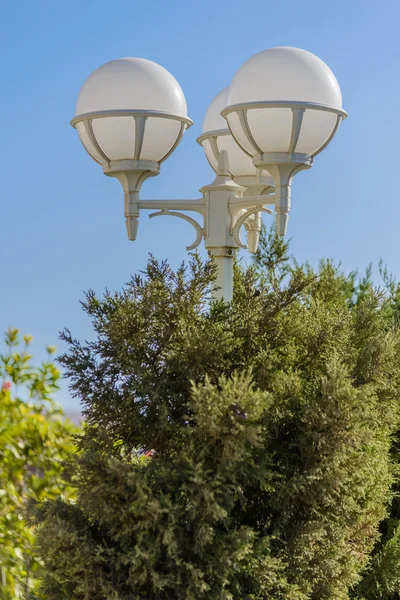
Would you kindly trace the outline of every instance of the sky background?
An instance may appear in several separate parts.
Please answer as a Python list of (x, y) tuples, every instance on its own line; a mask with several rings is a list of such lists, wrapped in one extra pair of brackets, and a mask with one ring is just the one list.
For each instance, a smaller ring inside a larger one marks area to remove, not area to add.
[[(0, 256), (2, 260), (0, 330), (13, 326), (34, 336), (33, 351), (38, 362), (45, 357), (45, 345), (56, 344), (60, 353), (64, 349), (57, 335), (66, 326), (81, 340), (93, 338), (91, 326), (80, 305), (84, 290), (120, 289), (130, 276), (145, 266), (149, 251), (176, 267), (185, 256), (185, 244), (192, 242), (193, 230), (181, 219), (148, 219), (146, 213), (141, 216), (137, 242), (128, 242), (123, 215), (123, 193), (118, 181), (104, 176), (100, 167), (86, 154), (69, 122), (74, 115), (76, 97), (85, 79), (100, 65), (112, 59), (129, 56), (145, 57), (161, 64), (176, 77), (184, 91), (194, 124), (156, 178), (148, 180), (142, 188), (142, 198), (197, 198), (199, 188), (214, 178), (197, 140), (208, 103), (230, 80), (239, 67), (253, 54), (270, 47), (282, 45), (297, 46), (317, 54), (331, 67), (341, 86), (345, 110), (350, 114), (330, 146), (317, 158), (312, 169), (299, 174), (294, 180), (289, 234), (296, 259), (316, 265), (322, 257), (341, 262), (344, 270), (361, 269), (372, 262), (377, 268), (381, 256), (395, 275), (400, 279), (400, 207), (398, 188), (400, 124), (400, 81), (399, 0), (309, 0), (305, 3), (294, 0), (254, 3), (243, 0), (159, 1), (51, 0), (0, 0), (1, 120), (0, 164), (2, 168)], [(77, 407), (65, 381), (58, 399), (68, 411)]]

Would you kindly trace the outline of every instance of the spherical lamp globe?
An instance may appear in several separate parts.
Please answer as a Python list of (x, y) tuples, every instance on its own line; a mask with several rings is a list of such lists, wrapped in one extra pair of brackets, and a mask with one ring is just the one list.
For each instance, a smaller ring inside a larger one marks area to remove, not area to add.
[(186, 101), (180, 85), (168, 71), (158, 64), (144, 58), (123, 58), (108, 62), (94, 71), (82, 86), (76, 103), (76, 116), (71, 123), (77, 128), (81, 141), (88, 152), (95, 160), (103, 165), (112, 161), (131, 160), (142, 160), (161, 163), (177, 145), (185, 129), (193, 123), (188, 119)]
[(202, 133), (196, 140), (202, 145), (209, 163), (213, 170), (217, 171), (219, 158), (221, 150), (226, 150), (228, 154), (229, 166), (229, 170), (235, 182), (249, 189), (256, 187), (262, 189), (273, 185), (272, 179), (267, 171), (262, 172), (255, 167), (251, 157), (242, 150), (230, 133), (226, 120), (222, 117), (221, 112), (228, 104), (229, 86), (218, 93), (211, 102), (206, 112), (203, 122), (202, 129)]
[(82, 86), (76, 103), (76, 116), (70, 123), (77, 129), (81, 142), (91, 157), (101, 165), (105, 174), (118, 178), (124, 189), (126, 223), (129, 239), (136, 240), (139, 212), (138, 206), (139, 194), (142, 183), (149, 177), (159, 173), (161, 163), (175, 150), (187, 128), (193, 123), (187, 116), (187, 105), (182, 89), (174, 77), (163, 67), (149, 60), (141, 58), (123, 58), (108, 62), (93, 72)]
[(236, 73), (229, 88), (228, 105), (222, 112), (236, 141), (252, 159), (255, 167), (268, 169), (274, 180), (277, 230), (283, 236), (286, 232), (291, 201), (290, 196), (292, 178), (298, 171), (311, 166), (315, 156), (327, 146), (335, 134), (341, 121), (347, 116), (342, 107), (342, 97), (338, 82), (329, 67), (315, 55), (302, 49), (287, 47), (278, 47), (263, 51), (250, 58)]
[(287, 47), (278, 47), (263, 51), (250, 58), (236, 73), (230, 85), (228, 103), (224, 113), (234, 137), (249, 155), (255, 158), (262, 154), (277, 153), (295, 153), (313, 157), (329, 142), (340, 122), (346, 115), (342, 108), (342, 96), (338, 82), (329, 67), (319, 58), (313, 54), (302, 49)]

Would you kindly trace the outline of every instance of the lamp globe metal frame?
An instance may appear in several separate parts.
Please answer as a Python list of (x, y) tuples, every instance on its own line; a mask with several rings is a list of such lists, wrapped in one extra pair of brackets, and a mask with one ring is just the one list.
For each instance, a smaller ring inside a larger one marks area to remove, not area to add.
[[(264, 51), (250, 58), (235, 75), (230, 86), (221, 91), (210, 104), (203, 123), (203, 130), (197, 141), (203, 146), (208, 160), (217, 175), (213, 181), (200, 189), (202, 195), (199, 199), (177, 200), (140, 200), (141, 186), (146, 179), (159, 174), (161, 165), (179, 145), (184, 133), (193, 123), (188, 116), (185, 97), (176, 79), (160, 65), (142, 58), (129, 58), (114, 60), (98, 68), (85, 82), (78, 96), (76, 114), (70, 124), (77, 129), (81, 141), (89, 155), (102, 166), (104, 174), (119, 179), (124, 191), (124, 211), (129, 240), (136, 240), (140, 210), (156, 211), (148, 216), (175, 216), (183, 219), (194, 227), (196, 235), (194, 242), (185, 248), (189, 251), (195, 249), (203, 239), (209, 254), (217, 263), (217, 279), (213, 297), (231, 301), (233, 294), (233, 260), (239, 248), (247, 248), (252, 252), (257, 251), (262, 212), (272, 213), (270, 206), (275, 207), (277, 230), (280, 235), (285, 235), (291, 204), (291, 182), (297, 172), (312, 165), (313, 158), (329, 144), (346, 114), (342, 109), (340, 88), (330, 68), (313, 54), (300, 49), (282, 47)], [(248, 246), (241, 238), (242, 225), (247, 229)], [(196, 212), (201, 222), (186, 213)]]

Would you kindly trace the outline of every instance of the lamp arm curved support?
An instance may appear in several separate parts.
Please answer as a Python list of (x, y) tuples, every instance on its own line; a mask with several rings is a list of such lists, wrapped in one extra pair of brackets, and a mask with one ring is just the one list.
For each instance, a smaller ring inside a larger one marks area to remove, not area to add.
[(190, 251), (198, 247), (202, 240), (204, 234), (204, 230), (196, 220), (182, 213), (174, 211), (167, 209), (163, 209), (155, 213), (150, 214), (149, 218), (166, 215), (167, 216), (173, 216), (181, 218), (191, 224), (194, 228), (196, 232), (196, 237), (194, 242), (190, 245), (186, 246), (186, 250)]
[(275, 193), (270, 194), (255, 196), (246, 196), (242, 197), (232, 196), (229, 201), (229, 209), (232, 216), (234, 216), (243, 209), (255, 208), (258, 206), (271, 205), (275, 205)]
[(232, 229), (232, 235), (236, 243), (240, 248), (247, 249), (248, 247), (242, 240), (240, 234), (240, 230), (242, 226), (249, 217), (254, 214), (258, 212), (264, 212), (272, 214), (271, 210), (264, 207), (258, 207), (248, 210), (241, 215), (237, 220), (234, 225)]

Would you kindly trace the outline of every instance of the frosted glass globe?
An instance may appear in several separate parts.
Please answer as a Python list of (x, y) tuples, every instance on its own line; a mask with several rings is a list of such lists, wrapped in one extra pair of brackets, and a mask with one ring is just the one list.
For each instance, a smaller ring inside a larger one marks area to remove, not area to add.
[(228, 155), (230, 171), (233, 177), (241, 176), (256, 177), (256, 170), (251, 158), (241, 149), (232, 136), (229, 131), (226, 120), (221, 115), (221, 111), (227, 106), (228, 102), (229, 86), (220, 91), (210, 104), (204, 118), (202, 128), (202, 134), (210, 136), (205, 138), (200, 137), (199, 140), (203, 147), (207, 158), (210, 164), (215, 171), (217, 170), (219, 153), (223, 150), (227, 151)]
[[(330, 138), (334, 132), (338, 122), (345, 114), (342, 110), (342, 97), (338, 82), (330, 69), (323, 61), (313, 54), (301, 49), (289, 47), (277, 47), (260, 52), (249, 59), (236, 73), (229, 88), (228, 109), (235, 105), (246, 107), (244, 116), (240, 110), (225, 113), (230, 128), (237, 142), (253, 156), (266, 153), (288, 152), (291, 144), (293, 128), (293, 115), (292, 108), (287, 106), (265, 106), (260, 103), (296, 103), (304, 109), (300, 131), (295, 147), (290, 151), (311, 156), (318, 152)], [(319, 109), (311, 104), (321, 105)]]
[(181, 128), (185, 128), (191, 125), (191, 121), (187, 117), (187, 105), (182, 89), (174, 77), (163, 67), (149, 60), (141, 58), (123, 58), (108, 62), (93, 72), (82, 86), (77, 100), (76, 109), (77, 117), (88, 114), (112, 111), (148, 111), (144, 124), (144, 132), (139, 157), (136, 143), (137, 125), (133, 116), (118, 116), (111, 114), (101, 118), (92, 118), (90, 124), (92, 131), (88, 130), (88, 121), (75, 119), (72, 122), (77, 128), (82, 143), (91, 156), (102, 164), (108, 160), (113, 161), (140, 159), (159, 162), (170, 152), (183, 132)]
[(217, 94), (211, 102), (205, 114), (202, 126), (202, 132), (221, 131), (227, 130), (227, 124), (225, 119), (220, 114), (223, 108), (227, 105), (229, 90), (229, 86), (227, 86)]

